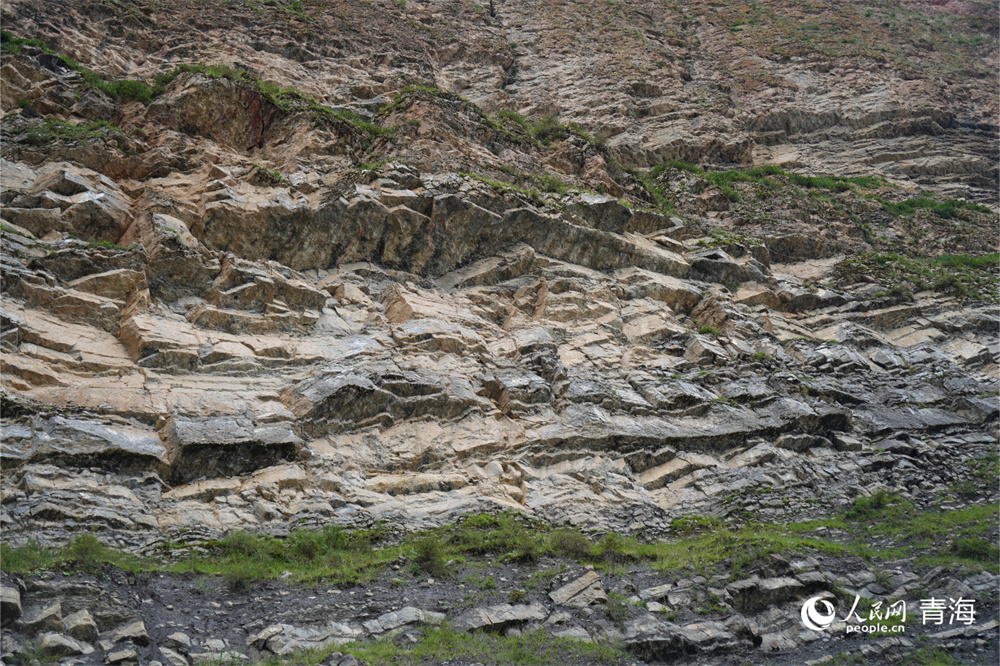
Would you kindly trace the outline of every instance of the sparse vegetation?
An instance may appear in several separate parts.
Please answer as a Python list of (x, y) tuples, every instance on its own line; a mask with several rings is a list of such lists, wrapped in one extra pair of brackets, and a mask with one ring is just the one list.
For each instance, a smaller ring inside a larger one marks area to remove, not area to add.
[(870, 252), (849, 257), (838, 266), (836, 274), (841, 281), (848, 283), (866, 279), (873, 279), (894, 288), (902, 286), (914, 292), (928, 290), (943, 292), (961, 298), (974, 298), (986, 301), (997, 301), (1000, 284), (1000, 254), (995, 253), (981, 256), (955, 255), (946, 255), (936, 258), (913, 258), (895, 253)]
[[(366, 664), (377, 665), (415, 665), (448, 661), (475, 662), (524, 666), (543, 666), (559, 663), (615, 664), (626, 657), (620, 643), (587, 643), (570, 639), (553, 637), (546, 632), (540, 631), (502, 637), (487, 633), (471, 633), (457, 632), (445, 624), (438, 627), (425, 628), (420, 642), (411, 647), (403, 647), (390, 640), (351, 643), (335, 649), (354, 655)], [(318, 663), (318, 659), (302, 663)]]
[(428, 536), (418, 541), (414, 544), (415, 558), (415, 562), (421, 570), (432, 576), (438, 577), (442, 577), (446, 574), (445, 557), (445, 550), (441, 541), (433, 536)]
[(879, 200), (884, 210), (896, 216), (904, 215), (911, 216), (918, 210), (927, 210), (940, 217), (948, 219), (961, 217), (962, 211), (969, 211), (975, 213), (989, 214), (993, 212), (987, 207), (970, 202), (953, 200), (939, 201), (929, 198), (922, 197), (908, 199), (895, 203)]
[(127, 146), (127, 138), (122, 131), (105, 121), (96, 121), (74, 124), (49, 116), (39, 121), (31, 121), (24, 136), (24, 143), (35, 146), (42, 146), (55, 142), (86, 141), (107, 137), (114, 138), (123, 151)]

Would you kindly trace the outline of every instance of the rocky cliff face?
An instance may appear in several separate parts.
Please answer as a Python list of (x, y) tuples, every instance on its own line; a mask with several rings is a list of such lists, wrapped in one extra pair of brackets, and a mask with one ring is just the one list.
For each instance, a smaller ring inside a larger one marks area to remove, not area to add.
[[(88, 532), (106, 544), (170, 563), (202, 552), (238, 529), (284, 538), (293, 529), (399, 530), (386, 543), (507, 511), (547, 525), (662, 542), (703, 523), (714, 531), (832, 519), (874, 494), (922, 515), (979, 516), (947, 536), (986, 543), (986, 556), (956, 555), (962, 565), (982, 568), (995, 548), (998, 341), (996, 233), (997, 229), (996, 8), (983, 3), (815, 4), (608, 2), (228, 2), (10, 2), (5, 5), (2, 71), (3, 529), (6, 547), (61, 546)], [(507, 564), (495, 604), (464, 610), (431, 590), (404, 601), (391, 571), (369, 585), (378, 604), (309, 604), (300, 589), (253, 588), (265, 607), (226, 618), (190, 643), (202, 628), (170, 613), (193, 600), (190, 579), (161, 583), (117, 577), (111, 598), (83, 573), (70, 593), (38, 573), (4, 579), (5, 620), (26, 610), (4, 633), (4, 652), (78, 653), (82, 658), (190, 663), (234, 649), (248, 658), (397, 633), (447, 617), (459, 631), (540, 627), (565, 638), (620, 642), (651, 664), (695, 653), (701, 661), (776, 649), (795, 663), (818, 656), (796, 618), (807, 592), (979, 595), (982, 615), (968, 634), (934, 637), (971, 660), (996, 657), (996, 572), (931, 571), (913, 556), (944, 557), (926, 543), (918, 551), (842, 561), (725, 560), (715, 578), (656, 579), (649, 566), (551, 579), (550, 590), (522, 589), (534, 571)], [(636, 603), (597, 625), (591, 606), (609, 607), (604, 587)], [(885, 640), (868, 657), (892, 661), (915, 646)], [(129, 602), (134, 590), (151, 596), (148, 607)]]

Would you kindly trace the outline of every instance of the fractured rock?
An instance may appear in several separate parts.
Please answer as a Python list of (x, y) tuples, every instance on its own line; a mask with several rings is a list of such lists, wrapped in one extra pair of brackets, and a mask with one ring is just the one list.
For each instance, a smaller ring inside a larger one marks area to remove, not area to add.
[(605, 592), (599, 575), (595, 571), (590, 571), (577, 579), (555, 590), (549, 594), (550, 598), (558, 604), (576, 608), (581, 608), (600, 603), (606, 603), (608, 598)]
[(515, 605), (507, 604), (475, 609), (467, 612), (455, 619), (453, 625), (456, 630), (468, 632), (480, 630), (493, 632), (497, 632), (513, 626), (519, 626), (532, 621), (543, 621), (549, 614), (540, 603), (533, 603), (528, 605)]

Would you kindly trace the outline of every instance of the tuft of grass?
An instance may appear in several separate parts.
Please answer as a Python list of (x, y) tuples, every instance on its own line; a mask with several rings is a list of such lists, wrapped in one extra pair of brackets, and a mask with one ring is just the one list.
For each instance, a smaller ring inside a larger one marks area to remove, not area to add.
[(960, 255), (941, 255), (933, 260), (935, 264), (942, 267), (957, 268), (986, 269), (1000, 269), (1000, 253), (994, 253), (980, 256)]
[(267, 176), (270, 179), (275, 182), (282, 183), (287, 183), (288, 181), (283, 174), (276, 170), (269, 168), (257, 163), (253, 163), (251, 166)]
[(502, 109), (495, 114), (495, 117), (499, 119), (510, 120), (526, 131), (531, 129), (530, 123), (520, 114), (512, 110)]
[(926, 646), (917, 649), (905, 657), (906, 663), (915, 666), (950, 666), (963, 663), (957, 659), (944, 649), (930, 646)]
[(704, 335), (711, 335), (717, 337), (720, 335), (720, 331), (712, 326), (704, 326), (698, 329), (698, 333)]
[(844, 516), (846, 520), (857, 521), (871, 519), (879, 515), (892, 504), (898, 504), (898, 497), (890, 493), (883, 489), (880, 489), (870, 496), (860, 496), (855, 499), (850, 509), (847, 510)]
[(680, 536), (685, 536), (722, 529), (722, 521), (716, 517), (712, 517), (696, 515), (692, 515), (673, 519), (670, 524), (671, 531)]
[(550, 115), (543, 118), (531, 128), (530, 133), (534, 139), (547, 145), (556, 140), (561, 140), (569, 137), (569, 130), (566, 126), (559, 122), (555, 115)]
[(591, 556), (592, 550), (592, 544), (583, 534), (578, 531), (569, 529), (560, 529), (552, 533), (550, 537), (550, 545), (552, 552), (560, 556), (576, 560), (582, 560)]
[(1000, 491), (1000, 453), (994, 451), (982, 457), (970, 459), (967, 463), (969, 470), (969, 478), (957, 484), (951, 488), (964, 498), (972, 498), (984, 493), (991, 494)]
[(956, 557), (986, 563), (994, 563), (1000, 559), (1000, 548), (983, 538), (956, 538), (951, 545), (951, 551)]

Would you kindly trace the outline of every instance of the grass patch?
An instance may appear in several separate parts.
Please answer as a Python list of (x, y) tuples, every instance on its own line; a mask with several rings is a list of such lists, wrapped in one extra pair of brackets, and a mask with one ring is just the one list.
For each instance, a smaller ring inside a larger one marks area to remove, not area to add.
[(913, 258), (893, 253), (871, 252), (853, 256), (840, 263), (834, 273), (840, 282), (848, 284), (862, 280), (873, 279), (892, 288), (902, 286), (913, 292), (927, 290), (932, 290), (962, 298), (973, 298), (985, 301), (997, 301), (1000, 282), (1000, 254), (996, 253), (978, 256), (962, 255), (946, 255), (936, 258)]
[(520, 114), (511, 110), (504, 109), (497, 112), (495, 115), (496, 119), (510, 120), (524, 130), (528, 132), (531, 128), (530, 122)]
[(421, 570), (432, 576), (440, 578), (445, 576), (447, 572), (445, 562), (445, 549), (440, 540), (432, 536), (428, 536), (417, 542), (414, 547), (415, 553), (414, 563)]
[(82, 66), (72, 59), (51, 49), (41, 39), (31, 39), (17, 38), (4, 30), (0, 35), (0, 50), (9, 53), (21, 53), (24, 46), (28, 46), (37, 48), (48, 54), (58, 56), (66, 66), (80, 73), (85, 87), (92, 87), (97, 88), (114, 98), (123, 100), (134, 99), (147, 103), (152, 100), (152, 90), (148, 84), (139, 80), (127, 79), (116, 81), (108, 81), (100, 74)]
[(4, 571), (13, 574), (26, 574), (46, 570), (60, 570), (66, 572), (80, 571), (97, 574), (104, 565), (113, 565), (131, 571), (141, 570), (146, 564), (132, 554), (116, 550), (103, 544), (93, 534), (80, 534), (62, 548), (47, 548), (32, 540), (19, 547), (13, 547), (0, 542), (0, 559)]
[(503, 664), (522, 666), (546, 666), (550, 664), (588, 663), (593, 664), (614, 664), (624, 660), (627, 656), (620, 643), (587, 643), (570, 639), (554, 637), (543, 631), (532, 632), (519, 636), (499, 636), (487, 633), (460, 633), (445, 624), (438, 627), (425, 628), (422, 639), (414, 646), (406, 647), (397, 645), (390, 640), (348, 643), (335, 650), (351, 654), (370, 666), (392, 665), (412, 665), (448, 662)]
[(5, 223), (0, 223), (0, 230), (6, 233), (15, 235), (34, 240), (36, 240), (35, 236), (26, 230), (20, 230), (13, 227)]
[(653, 565), (658, 570), (672, 573), (689, 572), (701, 575), (713, 575), (723, 568), (729, 568), (731, 581), (740, 579), (751, 566), (772, 554), (786, 554), (792, 552), (815, 552), (838, 555), (850, 554), (850, 547), (835, 542), (787, 533), (780, 527), (770, 526), (750, 526), (739, 530), (721, 529), (696, 537), (675, 541), (640, 546), (639, 554), (647, 556), (654, 560)]
[(943, 255), (938, 257), (933, 260), (937, 266), (953, 268), (992, 269), (1000, 269), (1000, 253), (994, 253), (975, 257), (968, 255)]
[(950, 488), (964, 498), (973, 498), (978, 496), (982, 493), (991, 494), (1000, 491), (1000, 453), (994, 451), (981, 458), (975, 458), (967, 462), (969, 469), (969, 478)]
[(550, 115), (543, 118), (531, 128), (530, 133), (532, 137), (546, 145), (550, 144), (552, 141), (564, 139), (569, 136), (569, 131), (567, 127), (558, 121), (555, 115)]
[(946, 219), (961, 218), (963, 211), (982, 214), (989, 214), (993, 213), (988, 207), (965, 201), (950, 200), (944, 201), (938, 201), (928, 198), (921, 197), (908, 199), (894, 203), (879, 199), (883, 210), (895, 216), (911, 216), (918, 210), (927, 210), (936, 215)]
[(372, 579), (386, 565), (394, 561), (407, 550), (401, 545), (383, 545), (379, 548), (373, 547), (388, 535), (380, 530), (360, 530), (348, 531), (334, 525), (317, 531), (295, 530), (285, 540), (244, 531), (229, 532), (223, 539), (203, 544), (205, 554), (195, 555), (170, 568), (174, 571), (188, 571), (223, 576), (234, 587), (241, 587), (251, 580), (278, 578), (284, 571), (292, 571), (294, 580), (302, 582), (322, 579), (341, 584), (359, 584)]
[(886, 182), (876, 177), (857, 177), (811, 176), (787, 172), (776, 165), (765, 165), (752, 168), (710, 172), (697, 165), (677, 160), (669, 160), (648, 171), (642, 178), (648, 192), (659, 198), (664, 195), (662, 177), (670, 171), (682, 171), (702, 178), (709, 183), (719, 188), (730, 201), (739, 202), (743, 197), (734, 186), (738, 183), (756, 183), (770, 189), (774, 189), (787, 185), (791, 185), (810, 190), (826, 190), (837, 193), (847, 191), (853, 191), (857, 187), (871, 189), (880, 187)]
[(695, 515), (673, 519), (670, 524), (671, 531), (678, 535), (684, 536), (722, 529), (722, 522), (719, 518)]
[[(472, 515), (451, 526), (398, 538), (385, 529), (347, 530), (333, 525), (319, 530), (295, 530), (284, 539), (242, 531), (231, 532), (221, 539), (183, 546), (167, 544), (145, 560), (107, 547), (91, 535), (81, 535), (63, 548), (45, 548), (33, 541), (16, 548), (3, 543), (0, 548), (3, 570), (13, 574), (29, 574), (44, 570), (97, 572), (107, 564), (133, 571), (191, 572), (223, 577), (233, 589), (245, 588), (251, 581), (278, 578), (289, 571), (293, 582), (324, 581), (340, 585), (363, 584), (375, 578), (389, 565), (409, 559), (412, 575), (447, 576), (451, 561), (462, 564), (470, 557), (481, 558), (475, 566), (487, 566), (492, 562), (535, 563), (545, 556), (576, 561), (606, 571), (620, 571), (623, 564), (646, 561), (655, 569), (675, 575), (713, 575), (726, 571), (732, 581), (745, 577), (754, 566), (772, 554), (821, 554), (885, 559), (916, 558), (917, 565), (997, 571), (1000, 554), (992, 534), (1000, 509), (995, 506), (974, 506), (958, 511), (919, 512), (911, 502), (885, 492), (857, 499), (839, 515), (828, 519), (787, 525), (748, 524), (740, 528), (727, 527), (720, 518), (691, 516), (674, 520), (670, 527), (681, 538), (650, 543), (612, 533), (595, 542), (578, 530), (553, 527), (513, 513)], [(567, 569), (566, 563), (533, 573), (523, 586), (533, 590)], [(493, 589), (497, 584), (487, 574), (476, 579), (481, 592)], [(838, 531), (836, 540), (811, 534), (819, 526)]]
[(120, 149), (125, 150), (127, 146), (127, 138), (121, 130), (105, 121), (97, 121), (74, 124), (49, 116), (39, 121), (30, 123), (23, 139), (25, 143), (35, 146), (43, 146), (55, 142), (88, 141), (109, 136), (115, 139)]
[(501, 193), (508, 192), (515, 192), (527, 198), (537, 205), (545, 205), (545, 201), (542, 197), (540, 192), (536, 189), (513, 184), (488, 177), (478, 173), (472, 172), (471, 173), (459, 172), (460, 176), (468, 177), (481, 182), (492, 187), (496, 191)]
[(916, 666), (946, 666), (957, 665), (963, 663), (941, 648), (926, 646), (920, 648), (906, 656), (906, 663)]
[(24, 45), (35, 46), (50, 54), (58, 55), (68, 67), (81, 73), (84, 87), (94, 87), (119, 100), (135, 99), (147, 104), (160, 94), (180, 75), (186, 73), (198, 73), (210, 78), (229, 80), (246, 85), (256, 90), (282, 111), (309, 111), (317, 116), (338, 121), (367, 134), (370, 140), (381, 138), (395, 139), (397, 128), (383, 126), (363, 120), (349, 111), (330, 109), (294, 88), (278, 86), (272, 83), (253, 78), (244, 71), (227, 65), (198, 63), (177, 65), (173, 70), (156, 76), (151, 85), (143, 81), (130, 79), (108, 81), (100, 74), (83, 67), (70, 58), (51, 50), (40, 40), (19, 39), (3, 31), (1, 48), (8, 53), (20, 52)]
[(264, 175), (273, 182), (287, 184), (288, 182), (287, 178), (277, 170), (271, 169), (260, 164), (254, 163), (250, 165)]

